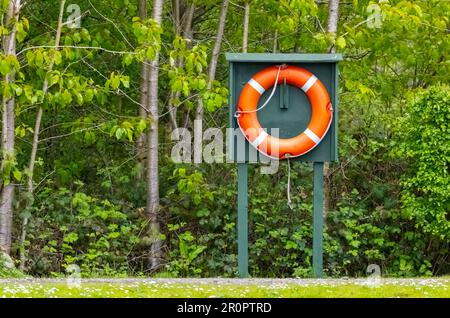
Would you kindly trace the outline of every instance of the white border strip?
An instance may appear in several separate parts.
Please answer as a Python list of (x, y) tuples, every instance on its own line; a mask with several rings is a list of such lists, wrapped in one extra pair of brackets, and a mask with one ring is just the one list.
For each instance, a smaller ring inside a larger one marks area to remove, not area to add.
[(318, 79), (315, 75), (312, 75), (307, 81), (301, 88), (305, 93), (313, 86)]
[(267, 137), (268, 136), (267, 132), (263, 130), (260, 134), (252, 143), (253, 147), (257, 148)]
[(262, 87), (257, 81), (256, 82), (253, 78), (249, 80), (248, 84), (262, 95), (265, 91), (264, 87)]
[(321, 140), (315, 133), (308, 128), (303, 132), (316, 144), (318, 144)]

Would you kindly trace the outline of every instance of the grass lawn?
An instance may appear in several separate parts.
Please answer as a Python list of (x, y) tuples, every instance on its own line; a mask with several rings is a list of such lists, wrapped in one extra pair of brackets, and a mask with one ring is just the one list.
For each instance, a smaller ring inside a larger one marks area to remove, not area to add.
[(145, 297), (157, 298), (162, 297), (197, 297), (242, 298), (250, 297), (259, 298), (286, 297), (438, 297), (450, 298), (450, 278), (426, 278), (422, 279), (383, 279), (378, 282), (361, 279), (338, 280), (334, 279), (327, 280), (303, 279), (299, 280), (293, 279), (201, 279), (106, 279), (82, 280), (80, 285), (74, 284), (70, 285), (66, 280), (0, 280), (0, 298), (21, 297), (43, 297), (47, 298), (68, 297), (136, 297), (140, 298)]

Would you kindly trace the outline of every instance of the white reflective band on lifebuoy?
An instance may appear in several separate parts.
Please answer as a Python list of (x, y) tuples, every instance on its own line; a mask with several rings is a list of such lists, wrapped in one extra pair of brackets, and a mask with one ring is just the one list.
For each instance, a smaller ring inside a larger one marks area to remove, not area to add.
[(317, 80), (317, 77), (314, 75), (312, 75), (308, 80), (301, 88), (305, 93), (312, 87)]
[(256, 148), (266, 139), (268, 135), (266, 131), (263, 130), (260, 134), (252, 143), (252, 145)]
[(265, 91), (264, 87), (262, 87), (257, 81), (256, 82), (253, 78), (249, 80), (248, 84), (251, 86), (262, 95)]
[(320, 138), (312, 131), (308, 128), (303, 132), (316, 144), (318, 144), (320, 142)]

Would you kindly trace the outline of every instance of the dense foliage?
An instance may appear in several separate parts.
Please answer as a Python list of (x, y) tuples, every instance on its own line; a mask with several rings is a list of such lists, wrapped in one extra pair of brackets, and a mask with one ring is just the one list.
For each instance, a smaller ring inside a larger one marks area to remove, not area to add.
[[(222, 0), (164, 1), (162, 26), (147, 18), (139, 18), (139, 0), (90, 1), (78, 0), (82, 15), (80, 28), (62, 27), (60, 49), (54, 47), (60, 0), (25, 1), (17, 26), (17, 56), (0, 55), (1, 97), (15, 97), (15, 153), (2, 153), (2, 186), (16, 183), (11, 257), (19, 262), (21, 252), (25, 257), (23, 269), (27, 274), (39, 276), (65, 276), (68, 265), (77, 264), (84, 276), (142, 275), (177, 276), (237, 276), (236, 222), (236, 168), (234, 164), (175, 164), (171, 159), (174, 106), (178, 126), (193, 129), (197, 100), (201, 99), (205, 108), (204, 127), (226, 127), (228, 123), (227, 94), (227, 65), (222, 52), (241, 52), (245, 1), (233, 1), (229, 7), (216, 76), (210, 86), (208, 71)], [(340, 75), (339, 162), (331, 164), (327, 176), (327, 202), (324, 269), (328, 276), (363, 276), (369, 264), (378, 264), (385, 275), (394, 276), (444, 275), (450, 273), (450, 173), (449, 22), (450, 2), (437, 0), (341, 1), (337, 36), (326, 31), (328, 12), (327, 1), (251, 0), (248, 52), (278, 52), (325, 53), (332, 47), (344, 55)], [(310, 277), (312, 261), (312, 168), (307, 163), (292, 164), (292, 208), (286, 202), (287, 165), (283, 162), (275, 175), (260, 174), (259, 166), (251, 166), (249, 183), (250, 237), (250, 274), (262, 277)], [(141, 67), (155, 58), (159, 51), (159, 181), (161, 238), (163, 242), (163, 264), (157, 271), (149, 270), (146, 262), (148, 250), (154, 240), (145, 211), (147, 186), (139, 138), (150, 130), (151, 119), (141, 117)], [(184, 21), (190, 5), (195, 5), (191, 41), (176, 23), (175, 3), (179, 3)], [(42, 107), (43, 114), (34, 168), (29, 170), (37, 114)], [(7, 84), (5, 76), (15, 72), (15, 83)], [(0, 12), (5, 13), (9, 1), (0, 0)], [(0, 34), (6, 35), (11, 26), (0, 25)], [(150, 16), (153, 1), (147, 1)], [(20, 241), (25, 227), (26, 237)]]
[(402, 200), (405, 211), (413, 218), (417, 219), (418, 225), (423, 227), (425, 231), (434, 234), (444, 240), (448, 240), (450, 235), (450, 216), (449, 212), (450, 204), (450, 111), (449, 87), (437, 86), (420, 95), (417, 101), (412, 102), (405, 117), (399, 123), (400, 142), (396, 150), (397, 154), (410, 162), (408, 170), (401, 179), (403, 189)]

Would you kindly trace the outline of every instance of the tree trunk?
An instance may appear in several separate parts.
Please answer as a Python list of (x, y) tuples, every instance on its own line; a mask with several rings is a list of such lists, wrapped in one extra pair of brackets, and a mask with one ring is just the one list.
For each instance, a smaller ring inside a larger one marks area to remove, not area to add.
[[(327, 30), (330, 35), (331, 35), (333, 40), (330, 48), (329, 49), (329, 53), (336, 53), (335, 39), (337, 31), (339, 11), (339, 0), (329, 0), (329, 12)], [(326, 162), (324, 166), (324, 174), (325, 178), (324, 183), (324, 191), (325, 195), (324, 204), (324, 210), (326, 214), (331, 208), (331, 200), (332, 196), (331, 191), (331, 182), (330, 167), (330, 163)]]
[[(152, 242), (150, 250), (149, 263), (150, 270), (155, 270), (159, 268), (161, 256), (161, 250), (160, 227), (158, 218), (159, 210), (159, 182), (158, 159), (158, 118), (159, 114), (158, 109), (158, 83), (159, 61), (159, 51), (151, 62), (149, 80), (149, 101), (148, 106), (151, 125), (148, 134), (148, 154), (147, 158), (148, 162), (147, 179), (147, 213), (150, 224), (150, 231)], [(154, 0), (153, 15), (153, 19), (161, 26), (163, 4), (163, 0)]]
[[(180, 11), (180, 7), (179, 0), (176, 0), (174, 4), (174, 21), (179, 26), (175, 26), (175, 31), (178, 36), (184, 35), (183, 36), (187, 42), (187, 47), (191, 47), (193, 37), (192, 32), (192, 25), (193, 17), (195, 10), (195, 4), (191, 4), (183, 15), (183, 19), (181, 19), (179, 9)], [(172, 129), (176, 130), (178, 128), (177, 111), (177, 107), (173, 105), (172, 100), (179, 98), (180, 94), (179, 92), (171, 92), (169, 102), (169, 115)], [(181, 58), (176, 61), (177, 67), (181, 67), (185, 64), (183, 58)]]
[[(33, 179), (35, 163), (39, 141), (39, 137), (43, 113), (43, 108), (40, 106), (37, 113), (33, 136), (32, 148), (28, 167), (27, 190), (27, 199), (26, 206), (28, 210), (31, 207), (33, 203), (34, 188)], [(23, 271), (25, 269), (26, 255), (24, 244), (27, 233), (27, 227), (29, 220), (29, 216), (24, 216), (21, 228), (20, 247), (20, 264), (19, 268)], [(60, 8), (55, 39), (55, 48), (57, 51), (60, 44), (61, 33), (63, 25), (63, 19), (65, 4), (66, 0), (60, 0)], [(43, 88), (44, 99), (48, 89), (48, 81), (44, 79)], [(53, 68), (55, 61), (53, 58), (48, 67), (47, 72), (51, 72)]]
[(329, 0), (329, 10), (328, 21), (327, 30), (330, 35), (331, 35), (332, 39), (332, 43), (330, 48), (329, 49), (329, 53), (335, 53), (336, 49), (335, 44), (335, 39), (337, 31), (339, 12), (339, 0)]
[(245, 4), (244, 22), (243, 33), (242, 53), (247, 53), (248, 49), (248, 39), (249, 27), (250, 7), (250, 1), (247, 1)]
[(180, 11), (180, 0), (172, 0), (173, 14), (173, 18), (175, 30), (175, 32), (178, 36), (181, 32)]
[[(184, 28), (183, 33), (183, 37), (188, 41), (187, 46), (190, 47), (192, 46), (193, 36), (192, 24), (195, 11), (195, 4), (192, 3), (188, 8), (183, 18), (183, 26)], [(185, 112), (185, 116), (183, 120), (184, 121), (180, 121), (181, 123), (185, 122), (184, 127), (186, 128), (188, 123), (190, 122), (190, 112), (189, 110)]]
[[(223, 38), (225, 25), (229, 2), (229, 0), (224, 0), (222, 6), (220, 16), (215, 43), (213, 49), (209, 69), (207, 88), (209, 91), (212, 87), (213, 81), (214, 81), (217, 67), (218, 59), (220, 52), (221, 45)], [(203, 103), (201, 98), (199, 98), (197, 107), (196, 111), (194, 127), (194, 163), (201, 163), (202, 159), (202, 148), (203, 116), (204, 110)]]
[[(2, 113), (2, 135), (1, 148), (2, 156), (1, 170), (3, 170), (7, 160), (14, 160), (15, 134), (15, 100), (13, 96), (9, 98), (3, 96), (2, 101), (3, 112)], [(5, 185), (2, 179), (2, 184), (0, 196), (0, 250), (10, 255), (11, 245), (12, 219), (12, 207), (14, 192), (15, 188), (13, 182)], [(10, 27), (12, 23), (12, 31), (2, 39), (3, 51), (5, 55), (16, 55), (16, 43), (15, 39), (16, 33), (16, 26), (20, 12), (21, 0), (10, 0), (3, 25)], [(14, 82), (14, 74), (7, 74), (4, 80), (6, 84), (10, 84)]]
[[(173, 104), (173, 100), (179, 98), (179, 92), (175, 92), (171, 91), (170, 94), (168, 105), (170, 122), (174, 131), (178, 128), (177, 119), (177, 107)], [(174, 24), (175, 34), (180, 37), (181, 32), (180, 9), (180, 0), (172, 0), (172, 13)], [(179, 67), (182, 63), (181, 59), (177, 59), (175, 67)]]
[(188, 9), (186, 13), (186, 17), (184, 21), (184, 30), (183, 32), (184, 38), (188, 40), (188, 41), (192, 41), (193, 40), (192, 27), (193, 18), (195, 10), (195, 4), (191, 4)]
[[(145, 119), (146, 119), (148, 115), (145, 109), (148, 107), (148, 99), (149, 77), (149, 62), (146, 58), (142, 64), (140, 76), (140, 98), (139, 117)], [(137, 177), (140, 182), (144, 180), (145, 173), (146, 143), (146, 138), (145, 134), (140, 134), (137, 140), (137, 161), (138, 159), (139, 172)], [(147, 18), (147, 0), (139, 0), (138, 6), (139, 8), (139, 16), (142, 20)]]

